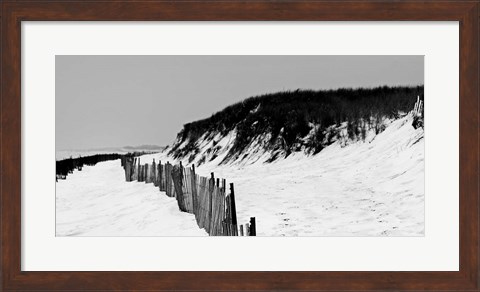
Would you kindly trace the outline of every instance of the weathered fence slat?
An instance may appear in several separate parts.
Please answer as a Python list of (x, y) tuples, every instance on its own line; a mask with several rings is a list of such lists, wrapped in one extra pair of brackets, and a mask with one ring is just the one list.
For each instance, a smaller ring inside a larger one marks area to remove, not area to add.
[(157, 165), (156, 167), (155, 159), (153, 159), (152, 168), (152, 181), (155, 187), (158, 187), (157, 170)]
[(149, 164), (145, 164), (145, 183), (149, 183), (151, 182), (150, 175)]
[(231, 220), (233, 232), (233, 234), (231, 235), (238, 236), (237, 222), (236, 209), (235, 201), (234, 188), (234, 184), (232, 183), (230, 183), (230, 190), (231, 202), (230, 200), (231, 206), (230, 205), (231, 211)]

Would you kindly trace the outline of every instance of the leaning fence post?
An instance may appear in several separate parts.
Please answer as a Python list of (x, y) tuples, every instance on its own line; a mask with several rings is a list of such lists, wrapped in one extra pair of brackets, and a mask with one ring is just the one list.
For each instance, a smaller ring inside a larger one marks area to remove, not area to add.
[(237, 222), (236, 209), (235, 199), (234, 190), (234, 184), (232, 183), (230, 183), (230, 196), (231, 196), (230, 200), (231, 206), (231, 210), (232, 224), (234, 228), (234, 232), (233, 235), (238, 236)]

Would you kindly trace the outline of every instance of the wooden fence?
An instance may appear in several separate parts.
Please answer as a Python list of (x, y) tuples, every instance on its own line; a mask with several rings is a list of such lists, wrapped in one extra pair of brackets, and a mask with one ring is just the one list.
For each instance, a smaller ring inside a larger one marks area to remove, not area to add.
[(420, 127), (424, 128), (424, 104), (422, 100), (420, 100), (420, 96), (417, 96), (417, 101), (415, 104), (413, 112), (413, 119), (412, 126), (416, 129)]
[(180, 210), (184, 212), (194, 214), (199, 227), (204, 228), (209, 235), (214, 236), (256, 236), (256, 222), (253, 216), (248, 224), (238, 225), (236, 213), (235, 195), (233, 182), (228, 185), (225, 179), (215, 178), (212, 172), (210, 178), (203, 177), (196, 174), (194, 164), (190, 167), (184, 167), (181, 163), (177, 165), (173, 165), (168, 162), (163, 164), (159, 161), (157, 164), (154, 159), (152, 163), (140, 164), (140, 158), (125, 156), (121, 158), (121, 163), (125, 171), (125, 178), (127, 182), (136, 181), (140, 182), (151, 183), (161, 191), (166, 193), (167, 196), (176, 198)]
[(86, 156), (82, 157), (82, 156), (74, 158), (69, 158), (57, 161), (56, 162), (56, 182), (59, 179), (66, 179), (67, 175), (73, 172), (75, 169), (81, 171), (84, 165), (93, 166), (98, 163), (110, 160), (114, 160), (124, 157), (120, 154), (95, 154), (97, 155)]
[(133, 157), (155, 153), (148, 151), (136, 151), (134, 152), (130, 152), (126, 154), (110, 153), (112, 154), (98, 154), (87, 156), (81, 156), (74, 158), (71, 157), (56, 161), (56, 182), (59, 179), (66, 179), (67, 175), (73, 173), (74, 170), (82, 171), (83, 166), (93, 166), (100, 162), (105, 162), (105, 161), (121, 159), (123, 162), (125, 157)]
[(414, 116), (419, 116), (423, 115), (423, 102), (424, 101), (420, 100), (420, 96), (417, 96), (417, 100), (415, 104), (413, 112)]

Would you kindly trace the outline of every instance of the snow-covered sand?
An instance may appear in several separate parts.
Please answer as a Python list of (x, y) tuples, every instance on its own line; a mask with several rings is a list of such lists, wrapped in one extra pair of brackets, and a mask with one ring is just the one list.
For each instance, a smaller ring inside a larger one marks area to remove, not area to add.
[[(412, 127), (412, 117), (408, 115), (389, 124), (384, 132), (368, 138), (366, 142), (358, 142), (342, 147), (339, 142), (327, 147), (315, 156), (307, 156), (302, 153), (293, 154), (285, 159), (280, 159), (272, 163), (264, 163), (253, 157), (254, 164), (236, 163), (217, 166), (223, 157), (218, 158), (197, 168), (197, 173), (206, 177), (213, 171), (216, 177), (226, 178), (228, 182), (233, 182), (235, 187), (237, 213), (240, 225), (247, 222), (251, 216), (257, 217), (257, 236), (424, 236), (424, 136), (422, 128), (416, 129)], [(150, 162), (154, 157), (163, 161), (172, 160), (164, 153), (142, 157), (144, 162)], [(188, 165), (187, 161), (183, 161), (184, 165)]]
[[(272, 163), (264, 163), (259, 159), (219, 166), (222, 156), (197, 168), (197, 173), (208, 177), (213, 170), (217, 176), (235, 184), (236, 205), (239, 224), (247, 223), (252, 215), (257, 219), (257, 236), (424, 236), (424, 142), (423, 129), (414, 129), (411, 124), (413, 118), (409, 115), (389, 124), (384, 132), (368, 138), (366, 142), (353, 143), (343, 147), (338, 142), (327, 147), (315, 156), (307, 156), (302, 153), (296, 153)], [(170, 236), (207, 235), (196, 226), (193, 215), (180, 212), (174, 199), (167, 197), (151, 184), (134, 182), (124, 183), (124, 174), (119, 161), (111, 161), (84, 168), (81, 172), (76, 171), (65, 180), (57, 182), (57, 235), (142, 236)], [(151, 163), (152, 159), (174, 162), (167, 154), (163, 153), (141, 156), (142, 163)], [(224, 145), (229, 141), (219, 141), (218, 145)]]
[(96, 166), (84, 166), (82, 171), (75, 171), (64, 180), (59, 180), (56, 184), (56, 236), (208, 236), (206, 232), (198, 227), (194, 215), (178, 211), (178, 202), (173, 198), (168, 197), (151, 184), (135, 182), (125, 182), (125, 175), (119, 160), (98, 163)]

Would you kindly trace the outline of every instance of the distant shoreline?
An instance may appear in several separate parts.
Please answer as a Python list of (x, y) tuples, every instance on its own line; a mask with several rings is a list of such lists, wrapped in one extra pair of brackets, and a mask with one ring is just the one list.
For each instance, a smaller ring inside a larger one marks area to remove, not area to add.
[(142, 146), (135, 147), (133, 146), (118, 147), (89, 149), (82, 150), (78, 149), (66, 150), (59, 150), (55, 152), (55, 157), (56, 161), (65, 160), (65, 159), (83, 157), (96, 155), (101, 154), (125, 154), (133, 152), (141, 152), (156, 153), (161, 152), (166, 148), (162, 146), (158, 146), (157, 145), (155, 149), (152, 144), (151, 147), (146, 147), (142, 148)]

